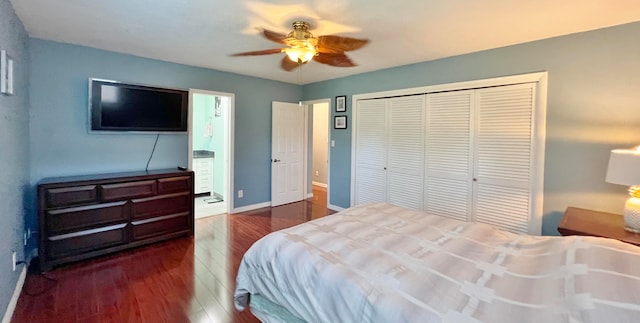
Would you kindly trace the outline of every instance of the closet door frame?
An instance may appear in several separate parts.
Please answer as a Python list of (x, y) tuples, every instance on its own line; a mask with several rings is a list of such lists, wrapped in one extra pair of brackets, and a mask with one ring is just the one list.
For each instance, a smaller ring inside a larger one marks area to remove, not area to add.
[[(471, 89), (525, 83), (536, 83), (535, 111), (533, 117), (533, 144), (534, 157), (532, 161), (533, 168), (532, 192), (533, 198), (531, 202), (531, 217), (529, 223), (529, 233), (536, 235), (541, 234), (543, 215), (544, 164), (545, 156), (546, 121), (548, 72), (538, 72), (525, 74), (492, 78), (434, 85), (396, 90), (357, 94), (352, 95), (352, 108), (357, 109), (359, 100), (431, 93), (438, 92)], [(355, 182), (355, 162), (353, 157), (356, 149), (355, 145), (357, 141), (355, 128), (352, 127), (351, 172), (351, 192), (350, 205), (354, 206)], [(353, 119), (357, 115), (355, 109), (352, 113)]]

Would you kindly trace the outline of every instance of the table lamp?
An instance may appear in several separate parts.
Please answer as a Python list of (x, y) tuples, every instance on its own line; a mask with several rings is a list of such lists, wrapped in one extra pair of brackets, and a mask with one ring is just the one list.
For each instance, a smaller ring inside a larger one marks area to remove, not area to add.
[(640, 146), (633, 149), (616, 149), (611, 151), (606, 177), (606, 182), (629, 186), (628, 192), (631, 197), (626, 201), (624, 212), (624, 219), (626, 226), (625, 230), (636, 233), (640, 233)]

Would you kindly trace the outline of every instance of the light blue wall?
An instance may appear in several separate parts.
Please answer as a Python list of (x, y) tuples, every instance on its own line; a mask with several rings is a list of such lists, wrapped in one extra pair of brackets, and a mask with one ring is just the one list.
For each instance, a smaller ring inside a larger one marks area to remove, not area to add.
[(8, 0), (0, 0), (0, 49), (5, 50), (14, 60), (14, 96), (0, 95), (0, 164), (2, 168), (0, 172), (0, 317), (4, 316), (23, 266), (18, 266), (18, 270), (13, 273), (11, 263), (11, 251), (16, 249), (19, 260), (25, 260), (25, 255), (22, 237), (25, 211), (25, 194), (28, 190), (29, 176), (29, 107), (28, 99), (29, 95), (28, 77), (29, 73), (28, 36), (22, 24), (16, 15)]
[[(270, 201), (270, 164), (271, 100), (297, 102), (301, 96), (301, 86), (246, 76), (131, 56), (102, 50), (35, 39), (31, 39), (31, 146), (31, 183), (35, 184), (44, 177), (79, 174), (126, 171), (144, 169), (155, 139), (155, 135), (103, 134), (87, 134), (87, 122), (88, 78), (93, 77), (170, 87), (189, 88), (235, 93), (235, 188), (244, 190), (244, 199), (235, 199), (235, 207)], [(187, 164), (188, 148), (188, 139), (185, 135), (161, 135), (150, 168), (174, 167)], [(35, 214), (32, 209), (31, 225), (35, 223)]]
[[(193, 150), (206, 150), (213, 151), (215, 155), (213, 162), (213, 192), (223, 195), (223, 199), (227, 200), (229, 196), (225, 196), (224, 188), (225, 184), (223, 171), (225, 171), (224, 167), (225, 153), (224, 148), (225, 140), (225, 122), (229, 117), (227, 114), (230, 109), (228, 105), (229, 101), (228, 98), (223, 98), (221, 105), (222, 115), (215, 118), (215, 100), (216, 96), (208, 94), (200, 94), (196, 93), (194, 96), (193, 109), (194, 107), (193, 132)], [(208, 121), (211, 122), (212, 132), (212, 136), (205, 136)]]
[(213, 118), (214, 112), (215, 97), (210, 95), (194, 94), (193, 111), (193, 127), (192, 131), (193, 137), (193, 150), (211, 150), (212, 141), (212, 137), (205, 135), (207, 125), (209, 117)]
[(221, 102), (221, 109), (222, 115), (219, 117), (215, 117), (215, 111), (213, 114), (213, 139), (211, 142), (211, 150), (215, 153), (213, 169), (213, 191), (218, 194), (222, 195), (224, 200), (229, 200), (228, 192), (225, 192), (225, 179), (224, 181), (225, 161), (226, 158), (225, 153), (225, 120), (228, 120), (228, 115), (230, 98), (223, 98)]
[[(306, 85), (303, 89), (303, 100), (308, 100), (347, 95), (347, 112), (351, 130), (351, 96), (357, 94), (496, 77), (542, 71), (549, 71), (548, 91), (543, 234), (557, 234), (556, 228), (563, 211), (570, 205), (622, 214), (626, 187), (604, 183), (609, 151), (613, 148), (634, 146), (640, 144), (640, 42), (636, 40), (640, 34), (640, 22), (619, 26), (437, 60)], [(351, 131), (331, 130), (331, 137), (337, 144), (331, 150), (330, 204), (346, 207), (350, 204)]]

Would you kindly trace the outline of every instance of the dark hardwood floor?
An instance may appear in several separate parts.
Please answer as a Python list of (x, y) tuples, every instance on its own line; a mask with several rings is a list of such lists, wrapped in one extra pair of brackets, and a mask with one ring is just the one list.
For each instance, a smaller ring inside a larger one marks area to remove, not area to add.
[(285, 228), (330, 214), (335, 212), (326, 208), (326, 190), (314, 186), (314, 198), (304, 201), (276, 207), (229, 215), (225, 214), (196, 220), (194, 237), (181, 238), (57, 268), (42, 276), (35, 273), (28, 274), (11, 322), (259, 322), (249, 311), (237, 312), (233, 305), (233, 293), (238, 266), (245, 251), (257, 240), (270, 232)]

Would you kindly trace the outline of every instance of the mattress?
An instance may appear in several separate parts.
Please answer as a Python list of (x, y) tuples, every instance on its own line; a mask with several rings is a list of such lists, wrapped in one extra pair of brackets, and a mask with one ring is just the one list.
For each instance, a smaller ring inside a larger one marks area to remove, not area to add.
[(520, 235), (496, 229), (488, 225), (468, 223), (382, 203), (353, 207), (329, 216), (269, 234), (255, 243), (244, 256), (239, 269), (234, 299), (236, 307), (241, 310), (247, 308), (250, 297), (259, 296), (280, 306), (296, 318), (309, 322), (585, 322), (635, 322), (640, 316), (640, 248), (614, 240), (594, 237), (547, 237)]

